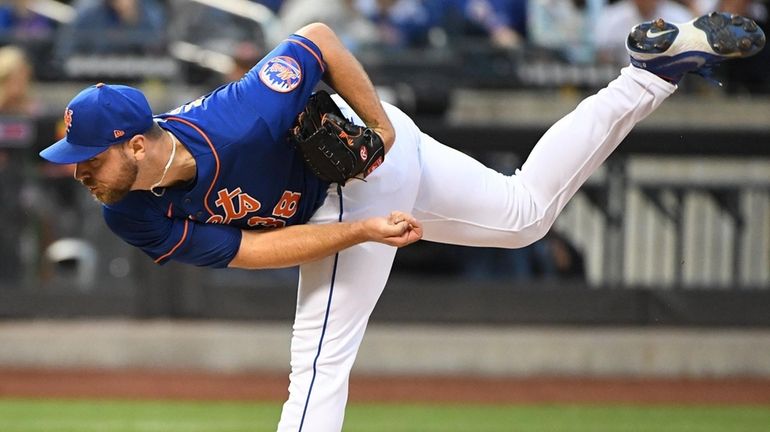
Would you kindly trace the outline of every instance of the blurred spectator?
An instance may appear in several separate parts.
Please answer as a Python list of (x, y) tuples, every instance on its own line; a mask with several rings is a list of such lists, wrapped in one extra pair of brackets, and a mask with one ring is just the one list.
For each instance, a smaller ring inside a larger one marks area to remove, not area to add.
[[(0, 116), (25, 116), (34, 114), (38, 109), (29, 96), (29, 90), (31, 74), (31, 67), (21, 49), (11, 46), (0, 48)], [(2, 140), (0, 140), (0, 178), (5, 174), (5, 170), (10, 160), (10, 152), (4, 148)], [(2, 184), (7, 183), (4, 178)]]
[(46, 72), (50, 69), (44, 67), (51, 62), (51, 55), (57, 24), (48, 18), (29, 9), (35, 0), (0, 0), (0, 45), (11, 44), (23, 48), (28, 61), (39, 71)]
[(377, 41), (383, 46), (396, 48), (419, 47), (427, 45), (429, 32), (433, 25), (430, 12), (423, 2), (416, 0), (355, 0), (355, 9), (377, 26)]
[(625, 42), (629, 31), (633, 26), (641, 22), (661, 18), (675, 23), (686, 22), (693, 18), (692, 12), (687, 8), (671, 0), (622, 0), (604, 8), (597, 21), (600, 25), (595, 25), (596, 41), (600, 62), (622, 65), (627, 65), (629, 61), (625, 46)]
[(169, 26), (169, 39), (175, 43), (182, 42), (196, 46), (199, 53), (205, 50), (231, 57), (234, 64), (232, 69), (223, 73), (212, 74), (207, 65), (189, 65), (187, 72), (187, 80), (196, 83), (205, 83), (212, 85), (223, 80), (231, 81), (239, 78), (264, 55), (268, 41), (265, 27), (266, 23), (257, 23), (250, 19), (232, 14), (210, 6), (192, 3), (186, 0), (175, 0), (170, 3), (171, 19)]
[(342, 36), (343, 42), (351, 49), (370, 44), (399, 49), (446, 44), (446, 37), (436, 37), (436, 31), (455, 40), (479, 36), (488, 40), (495, 46), (508, 49), (520, 47), (526, 34), (526, 0), (334, 0), (322, 3), (312, 0), (286, 0), (280, 14), (287, 33), (315, 20), (326, 23)]
[(439, 21), (450, 37), (468, 37), (481, 36), (487, 38), (494, 46), (507, 49), (511, 49), (520, 47), (527, 35), (527, 0), (428, 0), (424, 1), (435, 21)]
[(561, 279), (574, 279), (585, 280), (586, 276), (585, 262), (582, 252), (571, 242), (557, 231), (551, 230), (546, 236), (544, 240), (548, 243), (549, 255), (553, 263), (554, 274)]
[(470, 21), (479, 24), (488, 34), (491, 40), (496, 46), (504, 48), (516, 48), (520, 46), (527, 35), (526, 20), (526, 10), (527, 2), (523, 0), (466, 0), (465, 5), (465, 12)]
[(691, 12), (694, 17), (706, 14), (715, 11), (719, 11), (718, 4), (720, 0), (682, 0), (681, 3), (690, 9)]
[(273, 13), (278, 14), (280, 10), (285, 2), (284, 0), (251, 0), (255, 2), (263, 5), (270, 9)]
[(32, 76), (32, 68), (21, 49), (11, 46), (0, 48), (0, 115), (12, 115), (31, 116), (39, 113), (41, 106), (32, 99), (30, 95), (30, 84)]
[(255, 44), (247, 41), (243, 41), (236, 44), (233, 50), (233, 68), (224, 77), (224, 83), (240, 80), (260, 59), (263, 54), (262, 50), (259, 50)]
[[(0, 47), (0, 117), (7, 116), (16, 116), (25, 117), (39, 114), (41, 105), (32, 99), (30, 95), (30, 84), (32, 76), (32, 68), (23, 51), (13, 46)], [(3, 146), (4, 142), (0, 138), (0, 178), (4, 173), (4, 171), (10, 160), (10, 152)], [(6, 178), (1, 182), (6, 184)]]
[[(60, 165), (41, 160), (36, 156), (37, 150), (28, 147), (5, 149), (0, 138), (0, 198), (4, 204), (0, 209), (1, 220), (17, 222), (0, 228), (0, 279), (17, 280), (27, 272), (39, 270), (42, 251), (57, 239), (79, 234), (83, 218), (78, 197), (84, 196), (72, 181), (74, 165)], [(8, 46), (0, 48), (0, 116), (21, 116), (28, 123), (32, 119), (50, 114), (41, 100), (33, 95), (35, 69), (20, 48)], [(60, 121), (56, 129), (56, 139), (64, 138), (65, 125)]]
[(354, 7), (355, 0), (329, 0), (322, 2), (315, 0), (286, 0), (280, 12), (280, 18), (286, 35), (290, 34), (303, 26), (313, 22), (323, 22), (332, 28), (346, 47), (354, 53), (361, 47), (374, 44), (378, 41), (378, 28)]
[(584, 259), (581, 252), (563, 236), (552, 229), (544, 238), (526, 247), (517, 249), (470, 248), (463, 248), (469, 253), (461, 255), (465, 258), (458, 264), (464, 268), (463, 275), (476, 280), (495, 280), (510, 279), (514, 280), (555, 279), (585, 280), (585, 270)]
[(57, 58), (64, 60), (73, 55), (110, 54), (159, 54), (165, 52), (165, 13), (158, 0), (101, 0), (95, 2), (89, 1), (78, 7), (74, 21), (64, 28), (57, 39), (56, 52)]
[[(736, 60), (722, 65), (715, 71), (718, 79), (722, 81), (726, 90), (732, 93), (770, 93), (770, 49), (765, 48), (756, 55), (749, 58)], [(770, 29), (767, 6), (757, 1), (749, 0), (721, 0), (717, 6), (718, 10), (753, 18), (764, 31), (766, 35), (770, 34)]]
[(32, 11), (28, 7), (32, 0), (15, 0), (11, 1), (6, 1), (0, 4), (0, 40), (17, 42), (27, 40), (36, 40), (49, 38), (54, 30), (55, 26), (51, 20)]
[[(29, 92), (32, 75), (32, 68), (22, 50), (13, 46), (0, 47), (0, 117), (10, 116), (12, 118), (2, 120), (3, 124), (12, 128), (25, 125), (29, 120), (24, 118), (39, 113), (40, 105), (34, 101)], [(0, 198), (3, 204), (0, 208), (0, 218), (4, 221), (18, 221), (27, 220), (27, 216), (22, 208), (22, 196), (25, 186), (24, 170), (25, 148), (12, 145), (6, 147), (9, 143), (0, 136)], [(0, 280), (14, 280), (21, 275), (21, 238), (19, 225), (11, 223), (0, 226)]]
[(606, 5), (606, 0), (529, 0), (527, 26), (530, 44), (535, 47), (546, 49), (555, 53), (564, 60), (570, 63), (589, 64), (595, 62), (596, 46), (594, 28), (602, 9)]

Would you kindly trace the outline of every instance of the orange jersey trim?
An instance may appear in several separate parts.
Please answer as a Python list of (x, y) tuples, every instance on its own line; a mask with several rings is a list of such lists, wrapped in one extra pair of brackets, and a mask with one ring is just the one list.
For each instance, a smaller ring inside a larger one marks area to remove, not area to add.
[(188, 232), (189, 220), (185, 220), (184, 230), (183, 231), (182, 236), (178, 243), (168, 252), (154, 261), (157, 264), (171, 255), (182, 245), (186, 238)]
[(172, 214), (172, 211), (173, 203), (169, 203), (169, 205), (166, 216), (169, 218), (171, 218)]
[(323, 60), (320, 58), (316, 52), (304, 43), (298, 40), (292, 39), (287, 39), (288, 42), (294, 43), (301, 46), (311, 53), (316, 59), (323, 74), (325, 72), (325, 68)]
[(205, 140), (209, 146), (215, 159), (216, 168), (215, 173), (209, 188), (206, 193), (204, 199), (204, 206), (211, 217), (215, 214), (208, 205), (208, 199), (215, 185), (219, 175), (220, 169), (220, 160), (213, 144), (207, 135), (198, 127), (194, 124), (186, 120), (175, 117), (169, 117), (165, 120), (172, 120), (181, 122), (189, 126), (198, 132)]

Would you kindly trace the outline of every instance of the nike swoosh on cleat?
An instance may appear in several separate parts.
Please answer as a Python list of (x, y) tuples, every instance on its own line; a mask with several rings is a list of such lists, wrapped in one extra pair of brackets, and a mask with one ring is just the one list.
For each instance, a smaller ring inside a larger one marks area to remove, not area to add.
[(656, 38), (660, 37), (664, 35), (675, 31), (675, 29), (671, 29), (663, 31), (652, 33), (652, 29), (648, 29), (646, 35), (649, 38)]

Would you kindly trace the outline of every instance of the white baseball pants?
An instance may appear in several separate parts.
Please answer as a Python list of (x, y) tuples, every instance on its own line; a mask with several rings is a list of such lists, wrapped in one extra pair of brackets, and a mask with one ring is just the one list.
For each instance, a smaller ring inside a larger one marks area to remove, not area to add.
[[(325, 202), (309, 223), (317, 224), (384, 216), (395, 210), (410, 212), (424, 223), (424, 240), (462, 245), (516, 248), (528, 245), (544, 236), (568, 201), (583, 183), (611, 153), (636, 124), (652, 112), (676, 87), (643, 70), (627, 66), (609, 86), (580, 103), (575, 110), (554, 124), (539, 141), (520, 170), (511, 176), (501, 174), (421, 133), (409, 117), (394, 107), (386, 105), (387, 112), (396, 129), (396, 141), (385, 161), (366, 181), (353, 181), (343, 188), (341, 198), (333, 185)], [(387, 281), (397, 248), (377, 243), (363, 243), (342, 251), (335, 255), (300, 267), (299, 293), (291, 347), (291, 371), (288, 401), (284, 405), (278, 431), (283, 432), (339, 432), (342, 427), (348, 392), (348, 379), (370, 315)], [(354, 115), (345, 105), (342, 112), (349, 117)]]

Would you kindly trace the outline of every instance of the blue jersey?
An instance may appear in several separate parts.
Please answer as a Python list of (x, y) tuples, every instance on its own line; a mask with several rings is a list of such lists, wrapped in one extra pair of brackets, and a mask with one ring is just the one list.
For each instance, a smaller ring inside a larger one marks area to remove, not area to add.
[(241, 241), (241, 229), (269, 229), (307, 222), (324, 200), (329, 184), (318, 179), (305, 165), (301, 156), (287, 141), (287, 134), (324, 72), (325, 66), (320, 50), (310, 40), (293, 34), (272, 51), (239, 81), (222, 86), (211, 93), (172, 111), (156, 116), (156, 122), (179, 139), (195, 159), (197, 172), (194, 182), (186, 186), (167, 188), (160, 198), (148, 191), (133, 191), (116, 204), (103, 206), (103, 215), (109, 227), (129, 244), (139, 247), (160, 264), (173, 260), (205, 266), (226, 267), (236, 254)]

